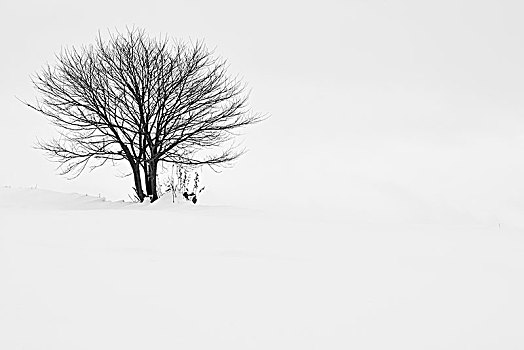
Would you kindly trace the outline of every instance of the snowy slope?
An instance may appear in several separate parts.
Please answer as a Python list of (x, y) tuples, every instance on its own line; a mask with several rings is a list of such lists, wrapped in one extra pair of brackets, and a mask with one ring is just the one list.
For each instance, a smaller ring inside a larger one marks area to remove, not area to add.
[(524, 347), (524, 278), (524, 235), (517, 225), (482, 225), (451, 220), (430, 224), (380, 221), (381, 213), (361, 221), (341, 217), (335, 220), (287, 211), (279, 214), (229, 207), (172, 205), (167, 197), (152, 205), (105, 201), (101, 198), (31, 189), (0, 188), (0, 349), (342, 349), (520, 349)]

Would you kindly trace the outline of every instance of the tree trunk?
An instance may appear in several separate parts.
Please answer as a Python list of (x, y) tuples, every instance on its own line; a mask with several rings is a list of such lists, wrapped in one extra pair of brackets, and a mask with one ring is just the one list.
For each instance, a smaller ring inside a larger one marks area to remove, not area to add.
[(150, 195), (152, 196), (151, 198), (151, 202), (152, 202), (156, 201), (159, 197), (158, 198), (157, 183), (157, 167), (158, 165), (156, 161), (154, 162), (149, 163), (149, 184), (148, 184), (151, 191)]
[(151, 173), (149, 164), (146, 162), (148, 161), (144, 161), (143, 168), (145, 180), (145, 183), (146, 195), (150, 197), (151, 198), (153, 198), (153, 190), (151, 187), (151, 183), (150, 179)]
[(145, 195), (143, 191), (140, 173), (140, 168), (139, 164), (135, 164), (137, 165), (132, 165), (133, 174), (135, 186), (135, 191), (138, 198), (140, 202), (143, 202)]

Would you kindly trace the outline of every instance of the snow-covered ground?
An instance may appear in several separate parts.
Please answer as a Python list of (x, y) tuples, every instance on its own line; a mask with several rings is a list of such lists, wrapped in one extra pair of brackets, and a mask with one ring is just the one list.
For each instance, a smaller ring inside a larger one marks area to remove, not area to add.
[(483, 223), (479, 221), (442, 216), (445, 220), (426, 223), (413, 220), (381, 220), (381, 215), (359, 219), (348, 205), (346, 215), (328, 216), (290, 210), (277, 212), (233, 207), (173, 205), (167, 196), (153, 204), (135, 204), (106, 201), (102, 198), (32, 189), (0, 188), (0, 349), (228, 349), (522, 349), (524, 345), (524, 236), (516, 218), (512, 224)]

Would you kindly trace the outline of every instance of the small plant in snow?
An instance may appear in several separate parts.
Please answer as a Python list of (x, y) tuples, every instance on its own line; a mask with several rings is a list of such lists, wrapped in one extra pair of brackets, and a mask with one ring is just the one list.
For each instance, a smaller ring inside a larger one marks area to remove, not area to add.
[(173, 202), (175, 202), (175, 198), (183, 198), (195, 204), (197, 203), (197, 196), (203, 191), (205, 187), (200, 188), (200, 175), (198, 171), (192, 172), (190, 167), (178, 164), (175, 171), (175, 165), (172, 165), (171, 174), (167, 176), (162, 185), (163, 193), (171, 192)]
[(190, 201), (195, 204), (197, 203), (197, 195), (201, 193), (205, 188), (206, 187), (203, 187), (199, 189), (199, 173), (195, 171), (195, 175), (193, 179), (193, 189), (191, 193), (189, 193), (189, 191), (187, 187), (186, 187), (184, 193), (183, 191), (183, 196), (185, 199)]

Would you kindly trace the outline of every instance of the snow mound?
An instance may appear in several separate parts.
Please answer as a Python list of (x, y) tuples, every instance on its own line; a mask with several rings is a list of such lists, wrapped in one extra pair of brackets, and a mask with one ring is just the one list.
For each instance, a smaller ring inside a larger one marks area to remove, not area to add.
[(81, 210), (125, 208), (134, 203), (121, 201), (115, 202), (107, 201), (105, 198), (92, 196), (86, 194), (70, 193), (63, 193), (47, 190), (32, 188), (20, 188), (2, 187), (0, 190), (0, 208), (9, 209), (27, 209), (50, 210)]

